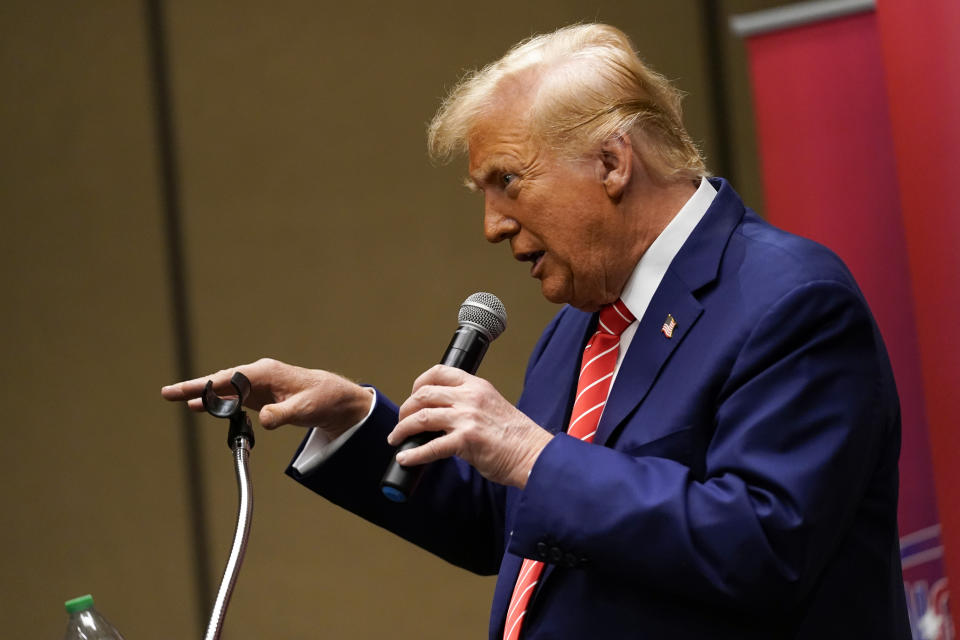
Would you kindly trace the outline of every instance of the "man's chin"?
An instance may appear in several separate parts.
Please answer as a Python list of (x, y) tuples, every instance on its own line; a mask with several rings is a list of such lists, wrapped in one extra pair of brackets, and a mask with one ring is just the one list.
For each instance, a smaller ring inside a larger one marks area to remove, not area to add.
[(571, 297), (568, 288), (564, 286), (556, 286), (556, 283), (552, 283), (548, 280), (541, 280), (541, 290), (543, 297), (551, 303), (560, 304), (566, 304), (571, 302)]
[(541, 281), (541, 291), (544, 298), (550, 302), (557, 304), (567, 304), (582, 311), (590, 313), (597, 311), (601, 308), (603, 303), (600, 303), (595, 300), (576, 300), (568, 287), (564, 286), (559, 287), (550, 285), (547, 281)]

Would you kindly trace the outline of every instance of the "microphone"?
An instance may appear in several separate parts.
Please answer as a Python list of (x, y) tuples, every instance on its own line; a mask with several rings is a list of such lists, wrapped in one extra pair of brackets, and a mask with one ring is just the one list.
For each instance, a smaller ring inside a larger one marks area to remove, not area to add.
[[(478, 292), (469, 296), (460, 307), (458, 315), (459, 325), (442, 357), (440, 364), (457, 368), (475, 375), (490, 343), (506, 330), (507, 315), (503, 303), (492, 293)], [(381, 493), (392, 502), (404, 503), (415, 489), (427, 465), (419, 465), (406, 467), (399, 464), (394, 456), (380, 483)], [(397, 452), (420, 446), (439, 436), (443, 432), (422, 432), (407, 439), (398, 447)]]

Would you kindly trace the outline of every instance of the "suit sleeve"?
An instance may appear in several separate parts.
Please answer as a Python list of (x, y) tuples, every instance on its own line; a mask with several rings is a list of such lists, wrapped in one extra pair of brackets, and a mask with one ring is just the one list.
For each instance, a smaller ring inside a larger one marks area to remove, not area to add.
[(803, 284), (781, 297), (754, 326), (740, 348), (716, 402), (715, 420), (705, 455), (706, 474), (697, 478), (684, 464), (666, 458), (637, 457), (558, 434), (540, 455), (518, 503), (508, 552), (537, 558), (537, 547), (556, 547), (585, 560), (578, 570), (602, 572), (616, 579), (735, 608), (790, 607), (803, 599), (849, 529), (881, 457), (888, 455), (899, 420), (899, 407), (882, 344), (870, 314), (859, 293), (840, 283), (828, 281)]
[[(386, 438), (397, 422), (398, 407), (378, 391), (372, 413), (365, 422), (320, 464), (306, 473), (301, 473), (291, 464), (285, 472), (293, 479), (334, 503), (456, 565), (482, 575), (496, 574), (505, 549), (504, 532), (505, 487), (487, 480), (468, 464), (456, 457), (431, 463), (417, 488), (405, 505), (391, 502), (380, 493), (379, 482), (396, 450), (386, 444)], [(530, 360), (532, 366), (542, 353), (561, 316), (568, 310), (565, 306), (547, 327), (536, 346)], [(297, 461), (306, 443), (306, 438), (292, 459)]]
[(503, 551), (503, 487), (489, 482), (462, 460), (454, 458), (431, 463), (416, 490), (405, 504), (392, 503), (381, 494), (379, 483), (396, 450), (386, 443), (386, 438), (397, 422), (398, 407), (378, 391), (374, 409), (368, 420), (319, 466), (302, 475), (291, 464), (285, 472), (293, 479), (334, 503), (456, 565), (482, 575), (496, 574)]

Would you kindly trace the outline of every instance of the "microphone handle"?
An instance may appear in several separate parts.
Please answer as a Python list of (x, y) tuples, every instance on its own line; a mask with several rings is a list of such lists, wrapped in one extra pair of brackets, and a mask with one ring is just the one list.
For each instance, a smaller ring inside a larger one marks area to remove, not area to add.
[[(485, 335), (476, 329), (467, 325), (461, 325), (455, 333), (443, 355), (440, 364), (457, 368), (475, 375), (491, 341)], [(406, 502), (418, 484), (427, 465), (404, 466), (399, 464), (394, 455), (380, 483), (381, 493), (393, 502)], [(444, 432), (422, 432), (407, 439), (398, 447), (397, 452), (418, 447), (441, 435)]]
[(461, 325), (454, 334), (439, 364), (450, 366), (465, 371), (471, 375), (476, 373), (490, 343), (489, 339), (482, 333), (476, 329), (467, 325)]

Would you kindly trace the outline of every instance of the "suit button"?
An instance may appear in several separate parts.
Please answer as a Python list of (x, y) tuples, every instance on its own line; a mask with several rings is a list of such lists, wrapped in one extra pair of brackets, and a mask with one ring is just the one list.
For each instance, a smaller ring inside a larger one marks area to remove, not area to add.
[(578, 558), (572, 553), (567, 552), (564, 557), (564, 563), (566, 567), (572, 568), (576, 567), (578, 563)]
[(559, 563), (563, 557), (563, 552), (559, 547), (555, 546), (550, 548), (550, 561), (555, 564)]
[(539, 558), (544, 559), (547, 557), (547, 544), (541, 541), (537, 543), (536, 548), (536, 553)]

